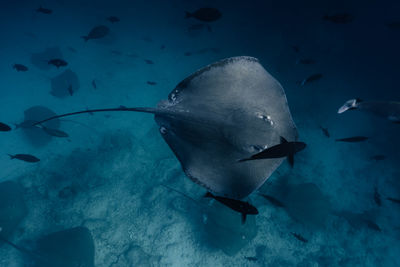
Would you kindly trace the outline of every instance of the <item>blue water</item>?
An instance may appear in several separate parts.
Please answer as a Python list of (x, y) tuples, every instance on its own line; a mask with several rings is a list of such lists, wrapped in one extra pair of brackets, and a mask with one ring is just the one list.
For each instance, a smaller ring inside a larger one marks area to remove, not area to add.
[[(95, 266), (400, 266), (400, 251), (399, 204), (389, 201), (387, 197), (400, 199), (399, 164), (400, 156), (399, 125), (369, 114), (355, 111), (337, 114), (337, 110), (347, 99), (360, 98), (366, 101), (399, 101), (398, 81), (400, 66), (400, 26), (388, 27), (389, 22), (400, 22), (400, 1), (256, 1), (104, 1), (41, 1), (2, 0), (0, 10), (0, 121), (10, 125), (24, 121), (24, 111), (33, 106), (42, 105), (59, 114), (89, 108), (155, 106), (159, 100), (164, 99), (180, 81), (201, 67), (225, 58), (244, 55), (258, 58), (265, 69), (281, 83), (286, 93), (290, 110), (299, 132), (299, 139), (307, 144), (307, 148), (295, 156), (295, 165), (292, 170), (285, 161), (258, 191), (281, 197), (279, 186), (314, 183), (330, 205), (315, 196), (310, 196), (310, 204), (301, 220), (286, 209), (278, 208), (253, 192), (247, 200), (258, 208), (259, 215), (249, 217), (244, 226), (240, 224), (240, 215), (214, 202), (210, 204), (202, 198), (206, 190), (185, 176), (178, 161), (160, 135), (152, 116), (147, 114), (103, 113), (66, 118), (59, 128), (69, 133), (69, 138), (52, 138), (44, 145), (35, 145), (21, 129), (0, 133), (1, 165), (0, 182), (11, 180), (21, 185), (27, 208), (26, 214), (8, 239), (28, 249), (42, 235), (82, 225), (90, 230), (95, 246)], [(70, 69), (79, 77), (79, 90), (61, 99), (51, 95), (51, 80), (66, 69)], [(189, 27), (202, 22), (192, 18), (185, 19), (185, 11), (192, 11), (205, 6), (218, 8), (223, 16), (210, 24), (212, 31), (205, 28), (189, 31)], [(32, 63), (31, 56), (57, 46), (67, 62), (67, 67), (42, 69)], [(0, 245), (0, 266), (25, 266), (31, 262), (30, 257), (6, 245)], [(98, 25), (110, 27), (110, 32), (105, 38), (84, 42), (81, 37)], [(350, 23), (340, 24), (321, 19), (325, 14), (347, 13), (355, 17)], [(10, 159), (8, 154), (30, 153), (41, 159), (34, 164)], [(367, 141), (358, 143), (338, 143), (334, 139), (358, 135), (370, 137)], [(326, 209), (327, 214), (321, 223), (310, 223), (309, 218)], [(188, 195), (203, 204), (197, 203), (159, 185), (166, 184)], [(315, 73), (324, 75), (319, 80), (300, 86), (302, 80)], [(25, 72), (18, 72), (12, 67), (16, 62), (30, 68)], [(35, 12), (40, 5), (53, 10), (52, 15)], [(66, 188), (74, 188), (73, 192), (60, 198), (60, 191)], [(315, 64), (298, 64), (299, 59), (313, 59)], [(381, 197), (381, 207), (374, 199), (375, 188)], [(328, 128), (331, 138), (325, 137), (319, 126)], [(375, 155), (385, 155), (385, 160), (375, 161), (370, 158)], [(291, 233), (301, 234), (308, 242), (297, 240)], [(112, 24), (106, 18), (113, 15), (121, 20)], [(155, 64), (146, 64), (145, 60), (150, 60)]]

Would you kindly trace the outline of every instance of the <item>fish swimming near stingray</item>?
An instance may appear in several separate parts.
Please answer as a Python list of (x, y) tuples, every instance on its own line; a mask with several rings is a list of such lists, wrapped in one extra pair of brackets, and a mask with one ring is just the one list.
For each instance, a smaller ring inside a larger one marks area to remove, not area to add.
[(114, 16), (110, 16), (106, 19), (110, 22), (113, 23), (119, 22), (120, 20), (118, 17)]
[(338, 110), (338, 114), (344, 113), (349, 110), (355, 110), (364, 111), (375, 115), (379, 117), (385, 118), (395, 124), (400, 124), (400, 101), (365, 101), (365, 102), (358, 98), (352, 99), (345, 102)]
[(306, 243), (309, 241), (301, 235), (293, 232), (291, 234), (298, 240), (304, 243)]
[(64, 67), (68, 65), (68, 64), (65, 60), (61, 59), (57, 59), (59, 58), (55, 59), (52, 59), (48, 61), (49, 66), (50, 65), (53, 65), (57, 67), (57, 68), (62, 67)]
[(41, 5), (36, 11), (36, 12), (46, 14), (52, 14), (53, 11), (52, 10), (47, 8), (43, 8)]
[(21, 71), (23, 72), (28, 71), (28, 67), (24, 66), (26, 65), (18, 64), (14, 64), (13, 67), (15, 69), (19, 72)]
[(250, 204), (250, 203), (239, 200), (233, 199), (217, 196), (214, 195), (209, 192), (207, 192), (205, 196), (205, 197), (210, 198), (212, 198), (230, 208), (235, 211), (239, 212), (242, 216), (242, 224), (244, 224), (246, 220), (247, 215), (256, 215), (259, 213), (257, 209), (257, 208)]
[(153, 114), (161, 135), (178, 159), (186, 176), (196, 183), (204, 187), (215, 195), (235, 199), (242, 199), (261, 186), (283, 161), (283, 157), (266, 160), (254, 160), (238, 163), (237, 159), (246, 158), (258, 151), (256, 147), (270, 147), (280, 143), (280, 136), (284, 136), (289, 140), (297, 140), (298, 134), (295, 124), (292, 119), (283, 88), (262, 66), (256, 58), (242, 56), (222, 60), (202, 68), (180, 82), (172, 91), (166, 100), (161, 100), (155, 108), (146, 107), (108, 108), (78, 111), (65, 114), (52, 116), (36, 124), (40, 124), (53, 119), (92, 112), (139, 112)]
[(154, 64), (154, 62), (153, 61), (149, 59), (146, 59), (144, 60), (146, 64)]
[(330, 137), (330, 134), (328, 129), (321, 126), (319, 126), (319, 127), (325, 136), (328, 138)]
[(11, 131), (11, 127), (8, 125), (4, 123), (0, 122), (0, 131), (6, 132), (7, 131)]
[(346, 138), (336, 139), (336, 141), (341, 142), (349, 142), (353, 143), (358, 142), (362, 142), (367, 140), (370, 138), (363, 136), (353, 136), (355, 137), (350, 137)]
[(40, 161), (40, 159), (32, 155), (28, 154), (14, 154), (16, 155), (7, 154), (9, 155), (11, 159), (16, 159), (27, 162), (31, 163), (35, 163)]
[(151, 81), (147, 81), (148, 86), (149, 85), (153, 85), (151, 86), (157, 85), (157, 82)]
[(88, 40), (95, 39), (99, 39), (103, 38), (109, 34), (110, 30), (107, 26), (101, 25), (100, 25), (91, 29), (87, 36), (82, 36), (82, 37), (86, 43)]
[(327, 15), (323, 16), (322, 20), (328, 21), (339, 24), (344, 24), (352, 22), (354, 18), (354, 16), (350, 14), (346, 13), (336, 13), (338, 14), (331, 15)]
[(194, 18), (201, 21), (208, 22), (212, 22), (217, 20), (221, 18), (222, 14), (219, 10), (215, 8), (206, 7), (204, 8), (200, 8), (196, 10), (193, 12), (186, 12), (186, 14), (185, 18)]
[(295, 154), (303, 150), (306, 146), (306, 144), (302, 142), (289, 142), (283, 137), (281, 137), (281, 143), (265, 149), (259, 153), (255, 154), (248, 158), (240, 159), (239, 162), (242, 162), (252, 160), (270, 159), (275, 158), (282, 158), (287, 157), (290, 165), (293, 166), (294, 164), (294, 154)]
[(316, 74), (314, 74), (306, 78), (302, 81), (300, 85), (303, 86), (308, 83), (320, 80), (323, 76), (322, 74), (318, 73)]

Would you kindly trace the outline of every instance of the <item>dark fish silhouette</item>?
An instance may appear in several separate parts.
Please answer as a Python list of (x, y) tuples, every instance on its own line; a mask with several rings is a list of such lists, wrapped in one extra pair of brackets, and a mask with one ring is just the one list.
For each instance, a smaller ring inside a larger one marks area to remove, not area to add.
[(190, 18), (192, 17), (197, 19), (201, 21), (210, 22), (215, 21), (221, 18), (222, 14), (218, 9), (214, 8), (210, 8), (206, 7), (207, 8), (202, 8), (198, 9), (192, 13), (188, 12), (186, 12), (186, 14), (185, 18)]
[(7, 154), (9, 155), (11, 159), (16, 159), (21, 160), (26, 162), (35, 163), (40, 161), (41, 160), (36, 157), (32, 155), (28, 154), (14, 154), (16, 155)]
[(67, 133), (57, 129), (54, 129), (46, 127), (43, 125), (37, 125), (36, 127), (40, 128), (46, 133), (51, 136), (56, 137), (65, 138), (70, 136)]
[(117, 17), (115, 16), (111, 16), (107, 18), (108, 21), (112, 23), (118, 22), (121, 20)]
[(362, 136), (356, 136), (352, 137), (339, 139), (336, 139), (336, 141), (345, 142), (360, 142), (364, 141), (368, 139), (368, 137)]
[(316, 81), (322, 78), (323, 76), (322, 74), (318, 73), (316, 74), (314, 74), (306, 78), (301, 82), (301, 86), (303, 86), (308, 83)]
[(245, 259), (249, 261), (254, 262), (258, 261), (258, 258), (256, 257), (250, 257), (246, 256)]
[(41, 5), (36, 11), (36, 12), (46, 14), (52, 14), (52, 10), (47, 8), (43, 8)]
[(239, 160), (239, 162), (242, 162), (250, 160), (268, 159), (277, 158), (287, 157), (290, 165), (293, 166), (294, 164), (294, 154), (301, 151), (302, 150), (306, 147), (306, 144), (302, 142), (288, 142), (285, 138), (281, 137), (281, 143), (277, 145), (268, 148), (254, 155), (253, 155), (249, 158), (247, 158)]
[(323, 16), (323, 20), (328, 21), (339, 24), (345, 24), (353, 21), (354, 18), (355, 17), (350, 14), (346, 13), (340, 13), (332, 15), (327, 15)]
[(156, 82), (151, 81), (147, 81), (147, 85), (148, 84), (153, 86), (157, 84)]
[(24, 71), (22, 72), (28, 71), (28, 67), (24, 66), (26, 65), (18, 64), (14, 64), (13, 67), (15, 69), (19, 72), (20, 71)]
[(375, 188), (374, 186), (374, 200), (377, 205), (380, 206), (382, 205), (381, 199), (381, 195), (379, 193), (376, 186)]
[(371, 156), (370, 159), (373, 160), (377, 161), (381, 161), (386, 159), (386, 157), (387, 156), (383, 155), (378, 154), (378, 155)]
[(0, 123), (0, 131), (6, 132), (4, 131), (10, 131), (11, 129), (11, 127), (6, 124), (5, 124), (1, 122)]
[(317, 63), (314, 61), (316, 60), (310, 59), (300, 59), (295, 63), (300, 64), (309, 65)]
[(92, 80), (92, 84), (91, 82), (93, 88), (96, 89), (97, 89), (97, 85), (95, 81), (96, 80)]
[(293, 232), (291, 234), (297, 239), (302, 242), (305, 243), (306, 243), (309, 241), (301, 235)]
[(99, 25), (91, 29), (91, 30), (87, 36), (82, 36), (82, 37), (85, 41), (85, 42), (91, 39), (98, 39), (103, 38), (108, 35), (110, 30), (109, 29), (108, 27), (103, 25)]
[(285, 207), (285, 205), (279, 200), (274, 197), (264, 194), (260, 193), (258, 194), (267, 200), (272, 204), (277, 207)]
[(227, 198), (213, 195), (209, 192), (207, 192), (205, 196), (205, 197), (212, 198), (223, 204), (228, 207), (237, 212), (241, 213), (242, 217), (242, 224), (244, 224), (246, 220), (246, 216), (249, 214), (250, 215), (255, 215), (259, 214), (257, 208), (250, 204), (250, 203), (234, 199)]
[(50, 65), (53, 65), (57, 67), (57, 68), (62, 67), (64, 67), (68, 65), (68, 64), (65, 60), (61, 59), (52, 59), (48, 61), (49, 66)]
[(400, 199), (390, 198), (392, 197), (387, 197), (387, 201), (388, 200), (394, 203), (400, 204)]
[(151, 60), (147, 59), (143, 60), (147, 63), (145, 64), (153, 64), (155, 63)]
[(329, 138), (330, 137), (330, 133), (329, 133), (328, 129), (321, 126), (319, 126), (325, 136)]

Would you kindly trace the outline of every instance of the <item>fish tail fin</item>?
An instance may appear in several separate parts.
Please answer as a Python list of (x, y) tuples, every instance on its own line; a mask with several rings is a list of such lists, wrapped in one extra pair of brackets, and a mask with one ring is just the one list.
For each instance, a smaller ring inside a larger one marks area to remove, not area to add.
[(208, 192), (203, 196), (206, 198), (213, 198), (214, 197), (212, 193)]
[(8, 154), (7, 155), (11, 158), (9, 159), (14, 159), (16, 157), (14, 155)]
[(185, 18), (189, 18), (193, 16), (192, 13), (191, 13), (187, 11), (185, 13)]
[(241, 220), (242, 224), (245, 224), (247, 215), (246, 213), (241, 213)]
[(81, 36), (81, 38), (83, 38), (86, 43), (89, 39), (89, 37), (87, 36)]

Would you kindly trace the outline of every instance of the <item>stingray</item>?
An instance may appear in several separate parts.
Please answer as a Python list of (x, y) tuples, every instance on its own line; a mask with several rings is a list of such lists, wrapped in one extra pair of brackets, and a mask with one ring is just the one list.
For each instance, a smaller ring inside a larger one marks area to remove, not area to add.
[(55, 58), (63, 58), (62, 53), (59, 47), (49, 47), (51, 48), (46, 48), (43, 52), (37, 53), (32, 54), (31, 59), (31, 63), (41, 70), (49, 70), (52, 66), (48, 64), (48, 61)]
[(161, 100), (155, 108), (142, 107), (128, 108), (114, 108), (79, 111), (52, 117), (39, 123), (66, 116), (92, 112), (125, 111), (141, 112), (154, 114), (155, 120), (159, 127), (161, 135), (180, 162), (183, 170), (188, 177), (216, 195), (237, 199), (241, 199), (247, 196), (262, 185), (265, 181), (282, 162), (284, 158), (269, 159), (254, 161), (238, 162), (239, 159), (247, 158), (269, 147), (279, 144), (281, 136), (290, 141), (297, 140), (298, 133), (290, 113), (285, 93), (279, 82), (266, 71), (256, 58), (242, 56), (225, 59), (207, 66), (197, 71), (179, 83), (169, 95), (167, 100)]
[[(38, 127), (32, 127), (32, 124), (38, 121), (42, 120), (51, 116), (57, 115), (51, 110), (46, 107), (42, 106), (34, 106), (24, 111), (24, 120), (21, 124), (17, 124), (17, 128), (21, 128), (25, 136), (30, 143), (35, 146), (41, 146), (45, 145), (51, 141), (52, 137), (44, 131)], [(52, 129), (58, 129), (60, 125), (60, 120), (49, 121), (49, 122), (45, 123), (45, 127)]]
[(51, 79), (51, 90), (50, 94), (56, 97), (60, 98), (64, 98), (68, 96), (72, 96), (79, 88), (80, 87), (79, 80), (77, 74), (69, 69), (68, 69), (63, 72), (55, 77)]

